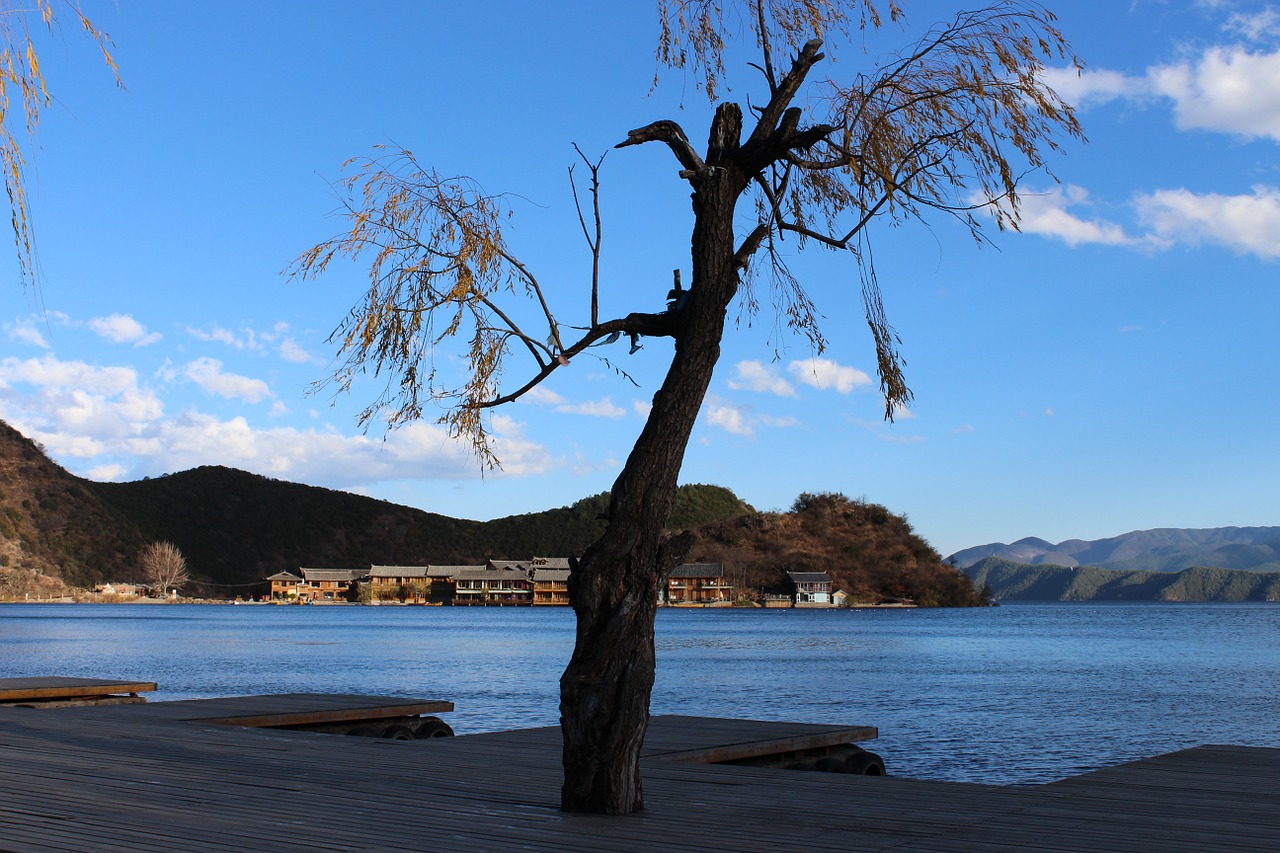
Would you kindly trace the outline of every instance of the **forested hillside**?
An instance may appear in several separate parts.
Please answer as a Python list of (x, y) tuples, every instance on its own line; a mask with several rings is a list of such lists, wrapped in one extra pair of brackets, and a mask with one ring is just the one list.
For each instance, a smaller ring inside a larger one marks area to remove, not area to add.
[[(276, 480), (228, 468), (211, 466), (131, 483), (96, 483), (74, 477), (49, 460), (39, 446), (0, 422), (0, 587), (0, 595), (57, 584), (60, 578), (82, 588), (107, 580), (142, 580), (136, 558), (143, 545), (165, 539), (178, 545), (195, 579), (188, 592), (212, 596), (260, 593), (267, 574), (302, 567), (362, 568), (370, 565), (479, 564), (485, 560), (578, 555), (601, 533), (608, 494), (591, 496), (569, 506), (482, 522), (451, 518), (348, 493)], [(707, 485), (685, 485), (678, 491), (672, 529), (696, 529), (698, 538), (690, 560), (723, 563), (739, 590), (784, 590), (786, 571), (825, 571), (858, 602), (909, 600), (926, 605), (964, 605), (980, 603), (965, 575), (943, 564), (938, 554), (912, 531), (906, 520), (877, 505), (833, 495), (801, 495), (790, 513), (757, 512), (725, 488)]]
[(990, 556), (965, 570), (978, 587), (988, 587), (994, 599), (1010, 601), (1280, 601), (1280, 572), (1258, 572), (1211, 567), (1195, 567), (1176, 572), (1130, 571), (1100, 568), (1095, 566), (1073, 567), (1027, 565)]
[(834, 588), (846, 591), (855, 602), (877, 603), (907, 600), (925, 606), (971, 606), (985, 603), (967, 576), (943, 562), (939, 554), (913, 531), (908, 520), (879, 505), (837, 494), (803, 494), (796, 501), (789, 513), (755, 513), (698, 528), (693, 560), (724, 563), (735, 586), (765, 591), (786, 592), (785, 571), (813, 572), (824, 571), (833, 576)]

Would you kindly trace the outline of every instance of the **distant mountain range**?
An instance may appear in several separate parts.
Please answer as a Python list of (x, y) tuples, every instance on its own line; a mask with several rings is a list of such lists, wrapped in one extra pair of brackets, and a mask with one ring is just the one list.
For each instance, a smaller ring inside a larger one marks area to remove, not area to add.
[(1019, 540), (1011, 544), (995, 543), (965, 549), (950, 556), (947, 562), (966, 569), (991, 556), (1020, 564), (1070, 567), (1087, 566), (1118, 570), (1156, 572), (1177, 572), (1196, 567), (1235, 569), (1259, 572), (1280, 571), (1280, 527), (1225, 527), (1204, 529), (1163, 528), (1132, 532), (1110, 538), (1090, 541), (1071, 539), (1056, 544), (1032, 537)]
[(1263, 572), (1215, 567), (1195, 567), (1173, 572), (1107, 569), (1094, 566), (1068, 567), (1017, 563), (997, 557), (987, 557), (964, 570), (978, 586), (985, 588), (993, 599), (1000, 601), (1141, 601), (1202, 602), (1280, 601), (1280, 572)]

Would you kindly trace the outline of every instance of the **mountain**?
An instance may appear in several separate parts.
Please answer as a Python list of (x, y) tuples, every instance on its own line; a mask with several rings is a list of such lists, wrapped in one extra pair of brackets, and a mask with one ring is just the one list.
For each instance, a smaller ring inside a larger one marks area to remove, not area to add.
[(1095, 566), (1071, 567), (1023, 564), (997, 557), (987, 557), (965, 569), (976, 585), (987, 588), (995, 599), (1007, 601), (1190, 601), (1238, 602), (1243, 601), (1280, 601), (1280, 572), (1264, 572), (1201, 566), (1170, 572), (1108, 569)]
[(948, 562), (966, 569), (990, 556), (1028, 565), (1087, 566), (1136, 571), (1176, 572), (1195, 567), (1214, 567), (1266, 572), (1280, 571), (1280, 527), (1227, 527), (1203, 529), (1163, 528), (1133, 532), (1106, 539), (1088, 541), (1073, 539), (1054, 544), (1038, 538), (1025, 538), (1011, 544), (995, 543), (961, 550), (948, 558)]
[(753, 513), (699, 527), (690, 557), (694, 561), (723, 563), (735, 587), (778, 592), (787, 592), (785, 571), (828, 572), (836, 588), (845, 591), (856, 602), (878, 602), (908, 599), (924, 606), (973, 606), (986, 603), (966, 576), (944, 563), (938, 553), (914, 532), (906, 519), (879, 505), (837, 494), (803, 494), (787, 513)]
[[(483, 522), (452, 518), (354, 494), (281, 481), (225, 467), (210, 466), (129, 483), (97, 483), (75, 477), (50, 460), (41, 447), (0, 420), (0, 554), (0, 595), (15, 592), (17, 580), (33, 578), (60, 579), (73, 586), (88, 587), (105, 580), (140, 581), (136, 554), (149, 542), (168, 539), (180, 547), (203, 594), (253, 592), (266, 575), (291, 567), (364, 567), (370, 564), (480, 564), (486, 559), (579, 553), (602, 532), (607, 495), (592, 496), (567, 507)], [(753, 511), (726, 488), (686, 484), (678, 493), (672, 523), (689, 527)]]
[(0, 593), (35, 593), (51, 591), (63, 582), (82, 587), (101, 579), (103, 570), (126, 566), (144, 543), (142, 533), (132, 520), (96, 495), (93, 484), (75, 477), (49, 460), (42, 447), (0, 420), (0, 571), (4, 572)]
[[(580, 554), (602, 532), (608, 494), (595, 495), (565, 507), (482, 522), (452, 518), (353, 494), (281, 481), (215, 465), (130, 483), (96, 483), (74, 477), (47, 458), (39, 446), (0, 421), (0, 597), (36, 590), (17, 585), (62, 581), (83, 588), (105, 580), (141, 580), (135, 557), (146, 543), (169, 540), (180, 548), (196, 581), (189, 589), (205, 596), (258, 594), (265, 575), (300, 567), (361, 567), (370, 565), (479, 564), (485, 560)], [(671, 528), (697, 531), (691, 561), (724, 562), (737, 587), (780, 589), (787, 570), (828, 571), (840, 587), (862, 602), (909, 598), (923, 604), (980, 604), (970, 582), (913, 533), (905, 519), (880, 506), (835, 495), (802, 495), (790, 513), (758, 513), (722, 486), (685, 485), (678, 491)]]

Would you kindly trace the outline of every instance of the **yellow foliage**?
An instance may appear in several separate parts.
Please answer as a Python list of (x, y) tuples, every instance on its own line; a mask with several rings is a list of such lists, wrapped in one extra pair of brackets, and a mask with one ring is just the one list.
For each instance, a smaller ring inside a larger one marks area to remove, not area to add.
[[(85, 35), (101, 49), (106, 64), (116, 79), (117, 85), (121, 83), (118, 68), (110, 52), (111, 42), (108, 36), (84, 15), (77, 0), (33, 0), (24, 4), (11, 0), (0, 0), (0, 161), (3, 165), (5, 190), (11, 207), (11, 222), (18, 254), (21, 279), (25, 285), (34, 280), (36, 272), (34, 238), (30, 223), (29, 204), (24, 182), (25, 150), (34, 138), (41, 111), (51, 100), (28, 24), (28, 17), (36, 11), (42, 24), (53, 33), (58, 29), (57, 7), (77, 21)], [(13, 113), (20, 100), (24, 133), (15, 133)], [(15, 89), (19, 97), (12, 97)]]

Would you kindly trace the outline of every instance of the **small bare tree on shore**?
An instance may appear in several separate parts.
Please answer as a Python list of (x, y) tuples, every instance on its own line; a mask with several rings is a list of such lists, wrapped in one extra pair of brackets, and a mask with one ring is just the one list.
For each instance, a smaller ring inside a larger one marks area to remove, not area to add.
[(146, 579), (153, 590), (164, 596), (169, 590), (179, 588), (191, 580), (184, 557), (178, 547), (169, 541), (152, 542), (142, 550), (139, 560)]

